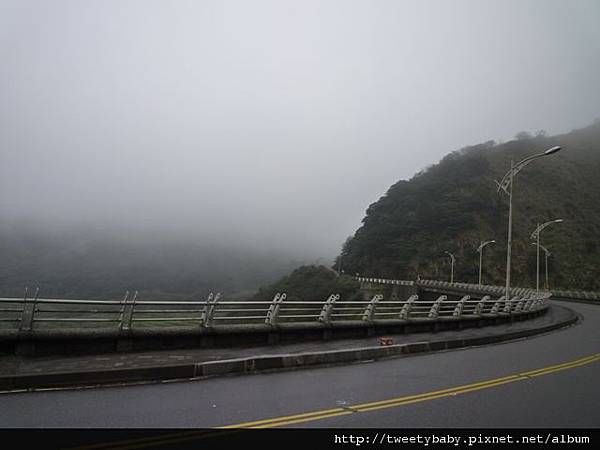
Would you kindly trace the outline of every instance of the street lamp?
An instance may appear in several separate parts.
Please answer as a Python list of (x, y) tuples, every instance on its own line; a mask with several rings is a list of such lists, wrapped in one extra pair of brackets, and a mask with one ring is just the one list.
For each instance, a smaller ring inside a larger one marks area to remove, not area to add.
[(548, 276), (548, 257), (552, 255), (551, 254), (549, 250), (547, 248), (536, 242), (533, 242), (530, 244), (538, 246), (545, 252), (545, 289), (547, 290), (549, 289)]
[(488, 241), (482, 242), (478, 248), (477, 249), (480, 255), (479, 268), (479, 283), (477, 284), (481, 285), (482, 283), (482, 257), (483, 249), (486, 245), (497, 242), (494, 240), (490, 240)]
[(507, 251), (506, 276), (506, 288), (505, 295), (507, 300), (511, 297), (509, 296), (510, 286), (511, 255), (512, 237), (512, 207), (513, 177), (527, 165), (535, 159), (553, 154), (561, 150), (561, 146), (555, 146), (541, 153), (532, 155), (524, 159), (515, 165), (511, 159), (511, 168), (504, 176), (500, 182), (496, 182), (498, 186), (498, 192), (503, 191), (509, 196), (509, 213), (508, 228)]
[(450, 256), (451, 260), (451, 281), (449, 282), (453, 283), (453, 276), (454, 270), (455, 256), (451, 253), (447, 251), (443, 252), (447, 254)]
[(537, 247), (537, 255), (536, 276), (536, 290), (539, 291), (539, 263), (540, 239), (540, 234), (542, 230), (551, 224), (555, 223), (559, 223), (563, 222), (563, 219), (554, 219), (556, 220), (549, 221), (542, 224), (537, 223), (537, 227), (531, 235), (531, 239), (536, 239)]

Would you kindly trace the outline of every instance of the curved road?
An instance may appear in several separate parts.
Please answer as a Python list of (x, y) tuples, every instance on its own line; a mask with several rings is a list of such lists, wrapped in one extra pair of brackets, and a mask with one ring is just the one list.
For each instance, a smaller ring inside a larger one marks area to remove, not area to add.
[(586, 304), (559, 303), (578, 312), (584, 320), (579, 324), (563, 330), (509, 343), (352, 365), (196, 381), (104, 388), (7, 394), (0, 395), (0, 427), (216, 427), (249, 423), (260, 426), (356, 427), (600, 427), (600, 307)]

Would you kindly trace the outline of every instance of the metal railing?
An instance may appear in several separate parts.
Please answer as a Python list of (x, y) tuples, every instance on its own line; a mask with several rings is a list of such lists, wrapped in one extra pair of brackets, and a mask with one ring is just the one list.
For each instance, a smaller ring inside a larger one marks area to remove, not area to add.
[(468, 293), (471, 286), (458, 283), (448, 286), (444, 282), (426, 281), (425, 284), (434, 287), (450, 287), (465, 293), (459, 300), (449, 300), (446, 295), (441, 295), (435, 300), (421, 300), (416, 294), (403, 301), (385, 299), (379, 294), (368, 300), (341, 301), (339, 294), (332, 294), (324, 301), (286, 300), (286, 293), (279, 293), (270, 301), (222, 301), (220, 294), (211, 294), (203, 301), (138, 300), (137, 292), (130, 296), (128, 292), (122, 300), (75, 300), (38, 298), (37, 294), (32, 298), (0, 298), (0, 323), (12, 323), (21, 331), (29, 331), (40, 328), (74, 326), (117, 327), (122, 330), (128, 330), (133, 327), (153, 325), (168, 326), (179, 326), (185, 324), (206, 328), (228, 325), (267, 325), (320, 323), (325, 324), (340, 322), (351, 323), (402, 321), (410, 322), (451, 320), (508, 315), (517, 315), (546, 308), (550, 293), (516, 289), (510, 300), (502, 296), (494, 299), (488, 293), (479, 299), (472, 299)]
[[(431, 288), (446, 289), (454, 291), (465, 291), (485, 295), (504, 295), (506, 291), (505, 286), (484, 285), (465, 283), (452, 283), (444, 281), (430, 280), (421, 279), (416, 282), (416, 286), (423, 288)], [(549, 295), (552, 293), (548, 291), (536, 291), (535, 289), (514, 287), (510, 289), (510, 296), (519, 296), (523, 297), (537, 295)]]
[(359, 277), (355, 277), (356, 280), (362, 283), (385, 284), (411, 286), (415, 285), (415, 281), (401, 280), (387, 279), (375, 278)]
[[(496, 295), (503, 295), (505, 292), (505, 286), (482, 285), (469, 283), (451, 283), (446, 281), (442, 281), (421, 279), (415, 282), (402, 280), (398, 280), (374, 278), (356, 277), (356, 281), (378, 284), (387, 284), (414, 285), (425, 288), (435, 288), (457, 290), (466, 290), (473, 293)], [(561, 290), (554, 289), (543, 292), (548, 292), (553, 296), (559, 298), (565, 298), (580, 299), (594, 301), (600, 301), (600, 292), (593, 291), (571, 290)], [(532, 288), (513, 288), (511, 290), (511, 295), (520, 296), (525, 296), (537, 292)]]

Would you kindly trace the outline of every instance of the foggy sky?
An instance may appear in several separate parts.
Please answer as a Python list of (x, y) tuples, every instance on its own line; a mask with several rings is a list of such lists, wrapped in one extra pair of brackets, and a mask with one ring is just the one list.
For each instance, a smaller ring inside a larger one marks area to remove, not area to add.
[(398, 180), (407, 178), (452, 150), (491, 139), (509, 140), (519, 131), (544, 129), (553, 134), (584, 126), (600, 116), (600, 3), (596, 1), (348, 1), (222, 1), (0, 1), (0, 221), (15, 223), (23, 220), (50, 228), (78, 225), (95, 228), (212, 239), (236, 239), (258, 245), (301, 250), (319, 256), (333, 256), (360, 225), (365, 209)]

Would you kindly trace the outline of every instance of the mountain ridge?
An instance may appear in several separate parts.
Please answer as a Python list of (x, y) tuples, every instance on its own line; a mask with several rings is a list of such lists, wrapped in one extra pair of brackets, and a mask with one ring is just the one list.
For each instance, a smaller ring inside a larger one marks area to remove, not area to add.
[[(443, 253), (448, 250), (456, 255), (455, 281), (477, 282), (479, 258), (476, 249), (481, 241), (495, 239), (496, 243), (484, 248), (484, 283), (503, 284), (505, 279), (508, 208), (508, 197), (502, 192), (498, 193), (495, 180), (500, 180), (509, 169), (511, 158), (515, 163), (526, 157), (557, 145), (562, 146), (562, 151), (532, 162), (514, 178), (513, 215), (512, 280), (515, 285), (535, 286), (535, 248), (529, 238), (537, 224), (563, 217), (564, 223), (550, 226), (541, 233), (542, 245), (548, 246), (552, 255), (549, 260), (550, 286), (560, 288), (600, 289), (599, 263), (600, 215), (600, 121), (592, 125), (557, 136), (519, 134), (517, 139), (501, 144), (490, 141), (462, 148), (447, 155), (438, 163), (419, 172), (409, 179), (395, 182), (382, 197), (367, 208), (361, 227), (347, 240), (335, 262), (337, 268), (340, 256), (345, 273), (392, 278), (420, 278), (450, 279), (450, 259)], [(544, 259), (541, 255), (541, 284), (543, 287)]]

